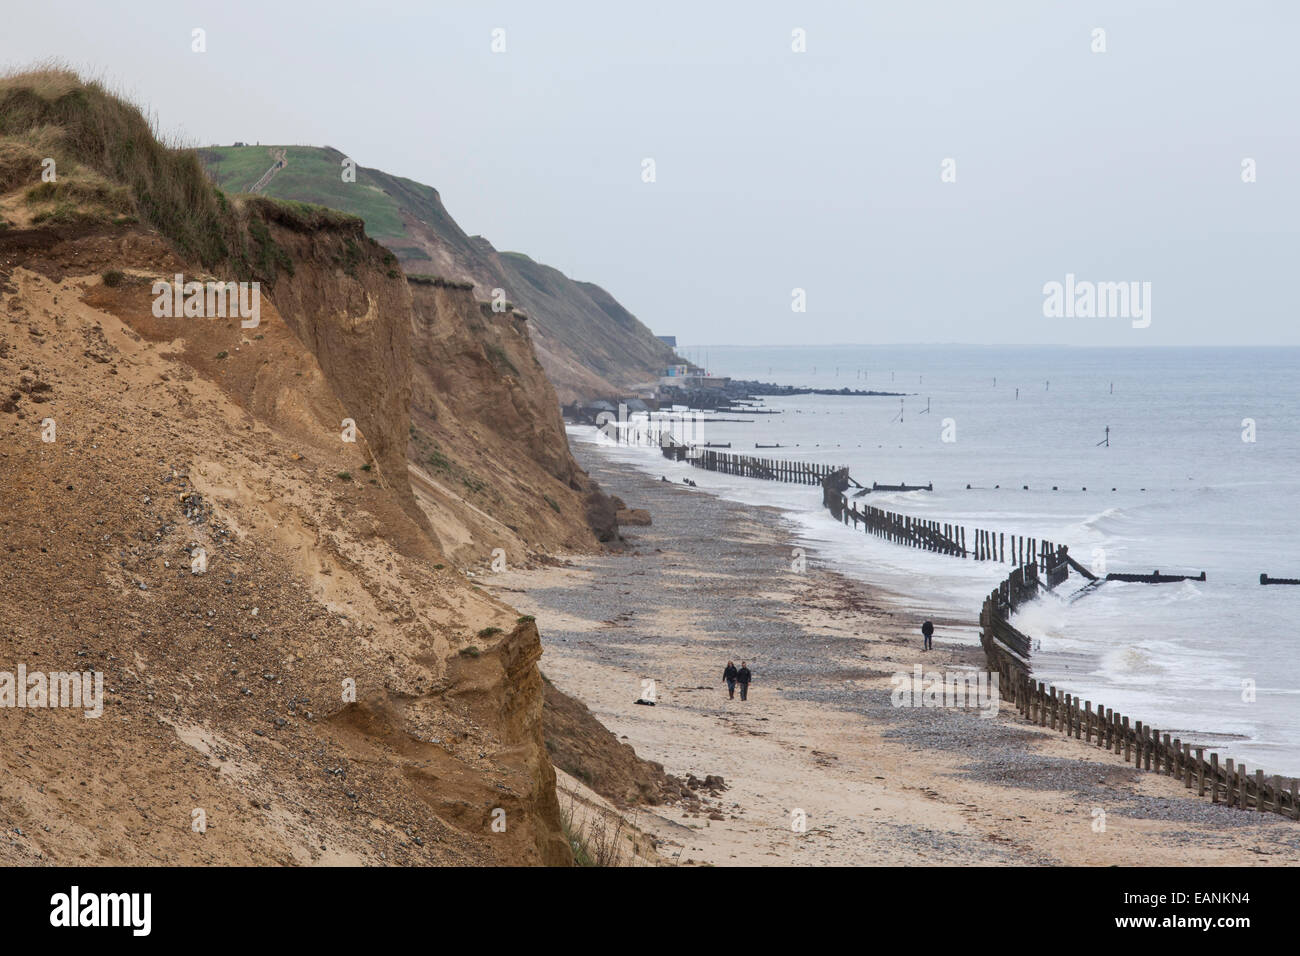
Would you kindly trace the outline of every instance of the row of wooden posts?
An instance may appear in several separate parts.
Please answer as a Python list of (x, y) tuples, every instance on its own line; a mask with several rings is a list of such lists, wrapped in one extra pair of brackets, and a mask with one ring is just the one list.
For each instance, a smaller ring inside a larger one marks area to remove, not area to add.
[[(1206, 747), (1187, 742), (1107, 708), (1031, 678), (1031, 640), (1009, 623), (1015, 608), (1037, 597), (1041, 587), (1054, 588), (1067, 580), (1071, 567), (1090, 580), (1096, 577), (1071, 558), (1066, 547), (1028, 537), (977, 530), (971, 534), (969, 549), (965, 527), (904, 515), (850, 501), (844, 493), (851, 482), (847, 468), (834, 468), (706, 451), (689, 460), (697, 467), (750, 477), (822, 485), (824, 503), (835, 518), (893, 542), (960, 557), (1013, 563), (1014, 569), (985, 600), (980, 613), (981, 639), (990, 669), (999, 673), (1002, 686), (1011, 688), (1015, 707), (1026, 719), (1120, 755), (1137, 769), (1168, 774), (1215, 803), (1263, 812), (1272, 811), (1300, 821), (1300, 780), (1266, 776), (1260, 768), (1249, 774), (1245, 764), (1229, 758), (1221, 764), (1217, 750), (1205, 758)], [(684, 451), (665, 449), (665, 455), (681, 460)]]
[(955, 524), (913, 517), (867, 505), (859, 506), (840, 493), (826, 502), (834, 518), (856, 529), (861, 523), (865, 532), (895, 543), (958, 557), (1012, 564), (1019, 566), (1035, 562), (1045, 565), (1057, 549), (1052, 542), (1021, 535), (998, 533), (976, 528), (971, 534), (968, 548), (967, 528)]
[(1216, 750), (1205, 756), (1207, 748), (1164, 733), (1146, 724), (1031, 678), (1031, 639), (1010, 624), (1009, 618), (1018, 606), (1037, 597), (1041, 588), (1054, 588), (1066, 581), (1072, 567), (1090, 580), (1096, 578), (1069, 556), (1067, 547), (1036, 539), (977, 530), (971, 536), (974, 547), (968, 551), (965, 528), (890, 512), (867, 505), (860, 509), (845, 496), (847, 471), (829, 475), (823, 485), (825, 503), (835, 518), (897, 543), (979, 560), (1007, 561), (1008, 551), (1015, 569), (987, 596), (980, 613), (981, 640), (990, 669), (999, 673), (1002, 687), (1009, 688), (1016, 708), (1026, 719), (1111, 751), (1142, 770), (1167, 774), (1183, 781), (1185, 787), (1224, 805), (1278, 813), (1300, 821), (1300, 781), (1256, 771), (1249, 773), (1244, 763), (1228, 758), (1221, 763)]
[(1236, 808), (1275, 812), (1300, 821), (1300, 780), (1266, 775), (1262, 768), (1249, 773), (1244, 763), (1228, 758), (1221, 764), (1217, 750), (1205, 758), (1207, 747), (1173, 737), (1142, 721), (1135, 721), (1110, 709), (1031, 678), (1029, 662), (1032, 641), (1009, 623), (1009, 617), (1019, 605), (1036, 597), (1040, 587), (1054, 587), (1066, 579), (1070, 566), (1061, 547), (1041, 581), (1035, 564), (1018, 567), (984, 601), (980, 616), (981, 640), (990, 669), (997, 672), (1004, 692), (1007, 687), (1017, 711), (1029, 721), (1121, 755), (1137, 769), (1166, 774), (1182, 781), (1186, 789), (1195, 789), (1198, 795)]
[(776, 459), (771, 459), (699, 449), (694, 456), (686, 453), (670, 453), (670, 448), (664, 447), (665, 457), (672, 457), (688, 461), (697, 468), (738, 476), (800, 484), (817, 485), (833, 472), (841, 469), (818, 464)]

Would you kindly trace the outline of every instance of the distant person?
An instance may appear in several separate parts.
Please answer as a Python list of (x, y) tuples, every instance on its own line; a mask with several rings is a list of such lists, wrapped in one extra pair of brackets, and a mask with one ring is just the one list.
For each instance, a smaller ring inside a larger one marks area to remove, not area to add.
[(932, 637), (934, 630), (934, 626), (931, 621), (927, 620), (923, 623), (921, 629), (923, 636), (923, 650), (926, 651), (932, 649)]
[(746, 662), (742, 661), (742, 665), (736, 674), (736, 679), (740, 687), (741, 699), (743, 701), (747, 700), (747, 696), (748, 688), (752, 678), (751, 672), (748, 668)]
[(727, 665), (724, 671), (723, 677), (728, 689), (729, 699), (734, 699), (734, 691), (738, 673), (737, 669), (732, 661), (728, 661)]

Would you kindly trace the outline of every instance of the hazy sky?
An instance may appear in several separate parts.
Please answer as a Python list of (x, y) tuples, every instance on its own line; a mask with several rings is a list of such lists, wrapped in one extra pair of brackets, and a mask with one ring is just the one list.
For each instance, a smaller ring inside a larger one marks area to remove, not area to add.
[[(657, 333), (676, 333), (683, 344), (887, 343), (1300, 344), (1295, 272), (1300, 254), (1300, 5), (1291, 0), (1188, 2), (1034, 0), (841, 2), (443, 2), (295, 3), (45, 0), (5, 4), (0, 61), (12, 68), (52, 56), (99, 75), (157, 113), (161, 126), (199, 144), (252, 141), (335, 146), (359, 162), (434, 185), (462, 228), (605, 287)], [(1150, 327), (1136, 329), (1128, 318), (1045, 318), (1043, 286), (1069, 273), (1081, 280), (1151, 282)], [(191, 52), (193, 28), (206, 30), (206, 53)], [(806, 289), (807, 312), (791, 311), (794, 288)], [(1242, 161), (1255, 160), (1257, 182), (1242, 182)], [(942, 162), (955, 160), (956, 182), (941, 182)], [(795, 29), (806, 31), (806, 53), (791, 50)], [(656, 182), (641, 179), (645, 158), (654, 159)], [(1105, 53), (1093, 52), (1095, 28), (1104, 29)], [(497, 28), (504, 30), (505, 52), (491, 51)]]

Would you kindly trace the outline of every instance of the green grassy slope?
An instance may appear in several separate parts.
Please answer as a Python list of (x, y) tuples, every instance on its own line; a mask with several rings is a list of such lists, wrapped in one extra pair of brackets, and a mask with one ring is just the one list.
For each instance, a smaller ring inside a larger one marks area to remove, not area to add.
[(260, 145), (204, 148), (197, 152), (217, 184), (226, 192), (241, 192), (253, 186), (276, 160), (273, 151), (285, 149), (287, 163), (262, 191), (265, 196), (326, 206), (363, 218), (368, 235), (390, 248), (408, 274), (436, 276), (473, 283), (480, 297), (486, 300), (497, 287), (535, 322), (539, 356), (562, 396), (613, 394), (631, 384), (655, 378), (663, 366), (676, 360), (672, 350), (660, 343), (650, 330), (597, 285), (576, 282), (562, 273), (517, 253), (498, 253), (484, 238), (468, 236), (448, 213), (436, 189), (413, 180), (358, 165), (354, 183), (342, 179), (344, 154), (330, 147)]
[(356, 182), (345, 182), (342, 178), (342, 154), (330, 148), (287, 146), (234, 146), (200, 149), (198, 155), (218, 185), (228, 193), (246, 192), (274, 164), (273, 149), (286, 149), (287, 165), (274, 176), (263, 194), (273, 197), (321, 205), (351, 213), (364, 219), (368, 233), (375, 239), (394, 238), (406, 235), (398, 202), (384, 192), (385, 184), (371, 171), (358, 166)]

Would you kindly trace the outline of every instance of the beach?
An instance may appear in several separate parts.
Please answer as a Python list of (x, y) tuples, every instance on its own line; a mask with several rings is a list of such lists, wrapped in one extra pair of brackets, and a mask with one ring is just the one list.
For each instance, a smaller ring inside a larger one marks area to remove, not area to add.
[[(944, 636), (974, 627), (978, 612), (933, 619), (938, 629), (933, 651), (921, 652), (920, 624), (930, 612), (910, 611), (908, 593), (887, 593), (834, 572), (779, 510), (743, 505), (648, 474), (577, 441), (574, 455), (605, 490), (652, 514), (651, 526), (624, 528), (625, 551), (569, 556), (556, 565), (481, 574), (478, 584), (537, 620), (544, 647), (541, 670), (558, 688), (584, 702), (608, 729), (673, 775), (721, 776), (727, 788), (708, 794), (698, 814), (673, 805), (629, 809), (629, 819), (657, 841), (662, 862), (672, 865), (1256, 865), (1300, 862), (1300, 825), (1278, 816), (1226, 808), (1189, 794), (1177, 780), (1136, 770), (1114, 755), (1026, 723), (1006, 704), (991, 718), (977, 709), (893, 706), (894, 676), (922, 664), (926, 672), (959, 672), (983, 667), (980, 650)], [(728, 699), (721, 673), (728, 660), (746, 661), (755, 674), (748, 701)]]

